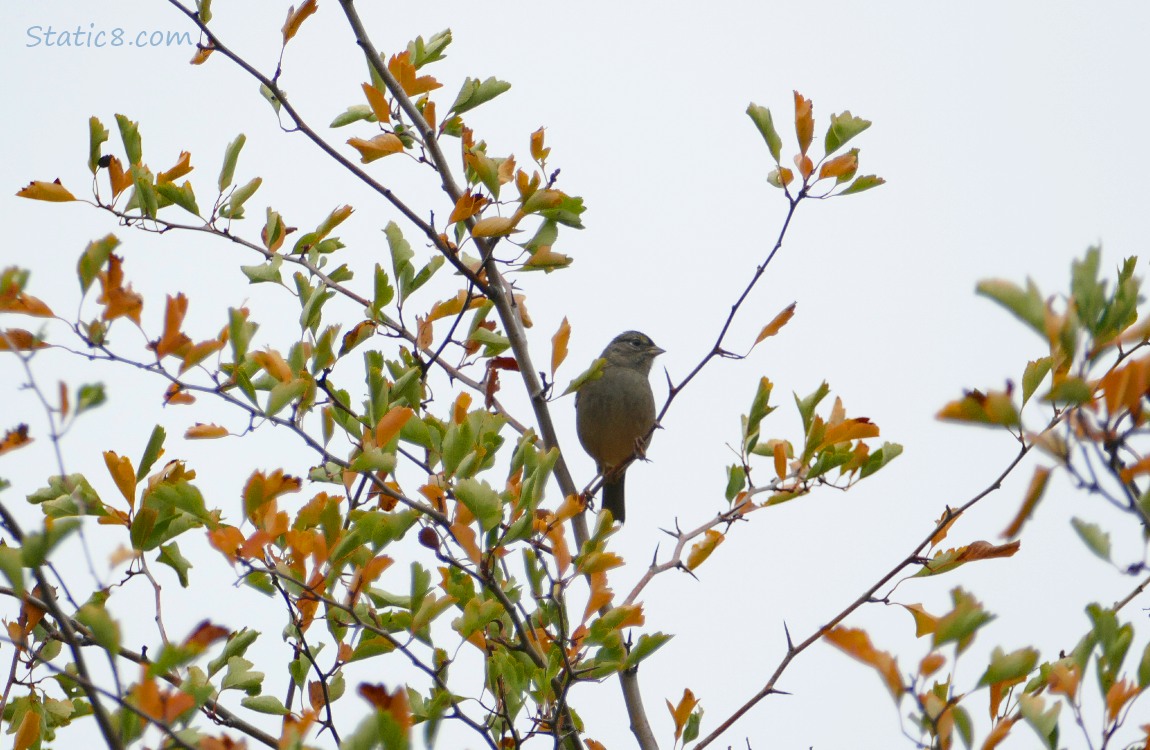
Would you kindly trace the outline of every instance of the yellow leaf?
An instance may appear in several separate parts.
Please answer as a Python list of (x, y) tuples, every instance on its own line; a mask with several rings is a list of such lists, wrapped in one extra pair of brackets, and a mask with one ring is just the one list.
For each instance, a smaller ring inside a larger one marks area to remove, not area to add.
[(517, 212), (511, 217), (488, 217), (478, 220), (471, 229), (471, 233), (473, 237), (485, 237), (504, 236), (510, 234), (523, 216)]
[(775, 471), (778, 479), (782, 480), (786, 478), (787, 474), (786, 453), (786, 447), (784, 441), (775, 441), (772, 451)]
[(825, 431), (823, 439), (819, 445), (819, 449), (841, 443), (867, 438), (878, 437), (880, 433), (878, 426), (870, 422), (868, 418), (863, 417), (845, 420), (840, 423), (829, 426)]
[(36, 181), (30, 182), (27, 186), (16, 193), (18, 197), (54, 202), (66, 202), (77, 200), (61, 183), (59, 179), (52, 182)]
[(194, 169), (190, 164), (190, 153), (186, 151), (182, 151), (176, 164), (168, 170), (159, 173), (156, 177), (157, 183), (171, 182), (189, 173)]
[(305, 19), (317, 11), (317, 4), (316, 0), (306, 0), (300, 6), (298, 10), (293, 6), (290, 9), (282, 29), (283, 43), (285, 44), (294, 37)]
[(108, 168), (110, 185), (113, 193), (113, 200), (117, 197), (126, 189), (134, 183), (130, 172), (126, 172), (123, 168), (122, 164), (116, 156), (109, 157), (109, 164)]
[(762, 329), (752, 346), (756, 345), (769, 337), (776, 335), (789, 321), (793, 317), (797, 303), (793, 302), (778, 314)]
[(252, 352), (250, 356), (258, 365), (272, 376), (281, 382), (288, 382), (293, 381), (294, 377), (290, 367), (280, 354), (274, 350)]
[(204, 63), (215, 49), (214, 47), (200, 45), (190, 62), (193, 65), (200, 65)]
[(667, 706), (672, 716), (675, 726), (675, 741), (678, 742), (689, 718), (698, 703), (698, 700), (690, 689), (685, 689), (682, 697), (677, 705), (672, 705), (668, 699)]
[(693, 571), (707, 559), (717, 546), (723, 542), (724, 538), (723, 534), (713, 529), (710, 529), (704, 532), (704, 538), (694, 544), (689, 552), (686, 565), (688, 569)]
[(544, 162), (552, 149), (544, 147), (544, 141), (545, 129), (541, 127), (530, 135), (530, 151), (532, 158), (537, 162)]
[(369, 104), (379, 123), (384, 124), (390, 123), (390, 111), (386, 99), (381, 91), (369, 83), (363, 83), (362, 88)]
[(361, 162), (366, 164), (389, 155), (402, 152), (404, 149), (402, 141), (395, 135), (390, 133), (384, 133), (367, 140), (360, 138), (350, 138), (347, 142), (361, 154)]
[(115, 484), (128, 503), (130, 508), (134, 508), (136, 480), (135, 471), (129, 458), (120, 456), (112, 451), (105, 451), (103, 455), (107, 469), (111, 475)]
[(546, 272), (559, 268), (568, 266), (572, 261), (570, 257), (559, 253), (554, 252), (548, 247), (542, 247), (535, 252), (531, 256), (524, 264), (524, 268), (535, 268), (544, 270)]
[(186, 430), (184, 437), (187, 439), (213, 439), (227, 436), (229, 434), (226, 428), (213, 424), (197, 423)]
[(935, 632), (937, 629), (939, 618), (928, 613), (921, 604), (913, 604), (909, 605), (900, 605), (913, 615), (916, 625), (916, 637), (920, 638)]
[(568, 352), (568, 343), (571, 331), (568, 319), (564, 317), (556, 334), (552, 337), (551, 370), (552, 377), (567, 356)]

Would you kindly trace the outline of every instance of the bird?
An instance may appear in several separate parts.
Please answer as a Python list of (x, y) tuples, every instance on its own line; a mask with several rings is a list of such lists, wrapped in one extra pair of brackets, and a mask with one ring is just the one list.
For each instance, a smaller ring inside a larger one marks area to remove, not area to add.
[(664, 352), (647, 334), (632, 330), (617, 335), (600, 355), (604, 363), (601, 376), (582, 385), (576, 393), (575, 401), (577, 434), (584, 449), (595, 461), (599, 472), (604, 478), (602, 501), (602, 510), (609, 511), (616, 522), (623, 523), (625, 519), (624, 490), (625, 467), (616, 469), (635, 455), (641, 457), (649, 441), (656, 417), (654, 396), (648, 377), (656, 357)]

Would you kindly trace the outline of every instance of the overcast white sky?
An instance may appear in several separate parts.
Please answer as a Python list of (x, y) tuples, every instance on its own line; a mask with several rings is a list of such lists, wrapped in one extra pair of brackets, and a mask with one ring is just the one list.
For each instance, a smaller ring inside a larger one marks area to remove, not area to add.
[[(467, 118), (493, 154), (513, 152), (525, 163), (529, 133), (544, 124), (562, 189), (586, 199), (585, 231), (564, 233), (555, 249), (576, 259), (565, 273), (523, 277), (540, 365), (561, 318), (572, 323), (571, 358), (557, 380), (566, 384), (618, 331), (641, 328), (668, 352), (659, 362), (680, 379), (706, 351), (736, 295), (776, 237), (786, 201), (765, 182), (771, 158), (744, 111), (749, 100), (770, 107), (792, 153), (792, 89), (814, 100), (818, 145), (831, 113), (846, 109), (875, 123), (859, 139), (862, 173), (880, 174), (889, 184), (862, 195), (801, 206), (784, 247), (733, 329), (732, 342), (746, 342), (785, 305), (798, 301), (796, 319), (745, 362), (717, 362), (675, 403), (644, 464), (629, 472), (629, 521), (617, 544), (631, 565), (611, 580), (626, 592), (675, 521), (692, 528), (723, 506), (724, 470), (760, 374), (773, 379), (780, 410), (764, 424), (764, 434), (798, 439), (790, 392), (806, 395), (826, 378), (854, 416), (868, 416), (907, 451), (898, 461), (851, 493), (826, 492), (752, 516), (699, 572), (699, 578), (664, 576), (646, 592), (648, 628), (679, 635), (641, 671), (646, 703), (664, 747), (672, 744), (664, 703), (690, 686), (705, 706), (704, 734), (759, 688), (784, 653), (783, 621), (798, 640), (811, 632), (915, 546), (946, 504), (960, 504), (990, 483), (1014, 453), (1010, 440), (990, 432), (936, 423), (932, 415), (965, 387), (1000, 386), (1043, 352), (1041, 342), (972, 290), (980, 277), (1034, 278), (1047, 293), (1066, 286), (1070, 260), (1100, 242), (1107, 270), (1129, 255), (1146, 255), (1148, 153), (1140, 133), (1148, 112), (1150, 6), (1140, 2), (891, 3), (360, 3), (378, 48), (390, 54), (417, 35), (453, 29), (449, 58), (429, 71), (445, 84), (444, 110), (464, 76), (499, 76), (513, 89)], [(269, 202), (294, 226), (310, 227), (343, 202), (357, 209), (339, 233), (363, 263), (386, 256), (380, 229), (397, 215), (296, 135), (282, 133), (253, 83), (221, 56), (192, 68), (190, 47), (49, 47), (46, 29), (138, 33), (188, 30), (188, 22), (163, 0), (7, 0), (0, 7), (2, 85), (0, 223), (7, 233), (0, 260), (33, 269), (32, 291), (60, 310), (75, 309), (74, 259), (87, 241), (119, 229), (89, 207), (35, 203), (12, 197), (28, 180), (60, 178), (78, 196), (86, 191), (87, 117), (97, 114), (114, 133), (107, 150), (120, 152), (113, 115), (121, 112), (140, 122), (146, 162), (162, 170), (190, 149), (201, 205), (209, 201), (223, 148), (240, 131), (249, 136), (236, 178), (264, 177), (248, 216), (260, 217)], [(1084, 604), (1117, 599), (1134, 586), (1087, 553), (1067, 525), (1071, 514), (1110, 524), (1103, 509), (1057, 485), (1013, 559), (898, 588), (894, 599), (943, 611), (952, 586), (963, 584), (999, 615), (958, 670), (963, 690), (973, 687), (988, 649), (1036, 644), (1051, 659), (1085, 630)], [(821, 645), (798, 659), (779, 686), (794, 695), (766, 699), (727, 736), (723, 745), (782, 748), (900, 747), (898, 714), (872, 671)], [(150, 295), (145, 319), (157, 326), (163, 294), (185, 288), (193, 300), (188, 326), (206, 338), (222, 324), (217, 309), (250, 300), (274, 343), (278, 309), (290, 327), (297, 313), (277, 295), (248, 287), (235, 267), (254, 258), (202, 237), (156, 238), (120, 229), (129, 277)], [(98, 452), (109, 447), (136, 457), (157, 420), (178, 436), (200, 413), (156, 410), (162, 385), (117, 370), (89, 373), (77, 360), (43, 357), (41, 378), (106, 379), (116, 420), (95, 414), (66, 442), (68, 469), (89, 471), (110, 494)], [(364, 67), (335, 0), (322, 0), (286, 54), (283, 85), (313, 125), (322, 127), (361, 95)], [(168, 456), (187, 456), (224, 507), (238, 509), (239, 484), (253, 466), (299, 470), (300, 453), (283, 436), (271, 436), (257, 457), (245, 441), (186, 447), (172, 441)], [(215, 0), (220, 36), (265, 72), (273, 69), (286, 2)], [(995, 538), (1015, 512), (1030, 466), (950, 533), (954, 544)], [(870, 628), (879, 646), (900, 651), (907, 672), (924, 652), (903, 609), (874, 605), (849, 623)], [(615, 684), (575, 695), (595, 737), (614, 749), (631, 745)], [(0, 462), (0, 474), (16, 482), (3, 501), (13, 504), (52, 471), (47, 439)], [(43, 436), (42, 416), (19, 389), (20, 373), (0, 360), (0, 429), (27, 420)], [(425, 207), (434, 195), (430, 177), (384, 159), (369, 171)], [(577, 447), (569, 404), (555, 406), (570, 461), (586, 480), (593, 468)], [(1139, 559), (1139, 539), (1116, 535), (1117, 558)], [(211, 617), (233, 628), (249, 620), (223, 608)], [(1031, 747), (1034, 736), (1021, 727), (1007, 747)], [(195, 622), (201, 610), (173, 605), (173, 617)], [(328, 133), (338, 143), (367, 131), (353, 128)], [(1066, 733), (1066, 746), (1083, 747), (1082, 736)], [(969, 709), (985, 717), (981, 696)]]

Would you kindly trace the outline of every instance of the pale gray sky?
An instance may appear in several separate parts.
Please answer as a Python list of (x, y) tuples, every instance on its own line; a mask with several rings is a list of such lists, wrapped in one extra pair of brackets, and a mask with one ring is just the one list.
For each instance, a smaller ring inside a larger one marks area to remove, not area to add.
[[(911, 549), (941, 513), (988, 485), (1014, 453), (1010, 440), (991, 432), (940, 424), (932, 416), (964, 387), (998, 387), (1043, 352), (1042, 343), (972, 290), (980, 277), (1034, 278), (1047, 293), (1065, 287), (1070, 260), (1101, 241), (1107, 270), (1129, 255), (1146, 255), (1145, 180), (1150, 161), (1139, 134), (1148, 112), (1150, 6), (1136, 2), (897, 3), (360, 3), (377, 45), (388, 53), (450, 26), (455, 38), (447, 60), (430, 70), (451, 93), (466, 75), (507, 79), (513, 89), (467, 118), (494, 154), (513, 152), (525, 162), (529, 132), (544, 124), (562, 189), (586, 198), (585, 231), (565, 233), (556, 249), (576, 259), (565, 273), (524, 277), (540, 365), (561, 318), (572, 323), (571, 358), (557, 379), (564, 385), (620, 330), (641, 328), (668, 352), (660, 361), (677, 380), (705, 353), (742, 284), (774, 243), (786, 202), (765, 180), (771, 157), (744, 111), (749, 100), (771, 108), (792, 154), (792, 89), (814, 100), (817, 144), (832, 112), (848, 110), (875, 123), (852, 144), (862, 148), (860, 173), (881, 174), (889, 184), (866, 194), (801, 206), (784, 247), (733, 329), (732, 342), (748, 342), (783, 306), (798, 301), (795, 320), (743, 362), (717, 362), (675, 403), (644, 464), (629, 472), (629, 522), (617, 541), (630, 566), (612, 579), (616, 592), (627, 592), (675, 521), (692, 528), (723, 506), (724, 468), (760, 374), (772, 378), (779, 410), (764, 425), (764, 434), (799, 439), (790, 392), (806, 395), (825, 378), (853, 416), (868, 416), (907, 451), (896, 463), (848, 494), (829, 491), (751, 516), (699, 571), (699, 579), (665, 575), (646, 591), (647, 628), (678, 634), (641, 672), (646, 703), (664, 747), (672, 744), (664, 703), (689, 686), (704, 703), (704, 734), (759, 688), (784, 653), (783, 621), (797, 639), (808, 635)], [(155, 238), (119, 228), (89, 207), (35, 203), (12, 197), (28, 180), (61, 178), (78, 196), (86, 191), (87, 117), (97, 114), (114, 133), (107, 150), (119, 152), (113, 114), (140, 121), (146, 161), (162, 170), (190, 149), (202, 205), (209, 200), (224, 146), (240, 131), (249, 136), (236, 177), (263, 176), (245, 230), (254, 236), (269, 202), (295, 226), (312, 226), (343, 202), (358, 209), (339, 233), (363, 263), (385, 256), (381, 227), (398, 216), (296, 135), (282, 133), (251, 81), (218, 54), (206, 66), (190, 67), (191, 47), (49, 47), (46, 30), (122, 31), (125, 41), (191, 27), (162, 0), (6, 2), (0, 7), (4, 158), (0, 221), (8, 233), (2, 260), (33, 269), (32, 292), (64, 311), (75, 305), (74, 259), (87, 241), (114, 230), (125, 241), (126, 272), (151, 294), (145, 319), (158, 326), (163, 293), (186, 289), (192, 298), (189, 326), (207, 336), (221, 325), (216, 308), (250, 301), (274, 344), (277, 313), (292, 326), (297, 314), (281, 295), (247, 286), (235, 267), (253, 257), (202, 237)], [(1086, 552), (1066, 523), (1071, 512), (1106, 524), (1104, 510), (1058, 485), (1042, 507), (1018, 557), (899, 587), (894, 599), (943, 611), (953, 585), (968, 587), (1001, 619), (983, 632), (958, 672), (963, 689), (973, 688), (989, 648), (1035, 644), (1051, 659), (1084, 632), (1087, 601), (1112, 601), (1133, 587)], [(779, 686), (794, 695), (768, 698), (723, 739), (723, 745), (782, 748), (910, 747), (899, 733), (899, 715), (872, 671), (820, 645), (798, 659)], [(157, 420), (175, 437), (201, 413), (156, 410), (161, 386), (116, 369), (90, 375), (77, 360), (43, 357), (41, 378), (106, 379), (117, 421), (96, 413), (66, 443), (69, 470), (88, 470), (111, 493), (98, 452), (110, 447), (135, 457)], [(324, 0), (285, 55), (283, 86), (317, 127), (360, 100), (364, 68), (336, 2)], [(252, 463), (271, 470), (300, 452), (285, 436), (270, 435), (256, 458), (245, 441), (168, 448), (187, 458), (230, 508)], [(215, 0), (218, 33), (264, 72), (273, 69), (286, 2)], [(1031, 470), (1028, 466), (951, 532), (950, 543), (995, 539), (1014, 512)], [(903, 609), (874, 605), (848, 623), (869, 628), (880, 647), (899, 651), (906, 672), (924, 652)], [(595, 737), (614, 749), (632, 744), (615, 684), (574, 696)], [(446, 218), (429, 175), (384, 159), (368, 171)], [(41, 420), (9, 359), (0, 361), (0, 427)], [(16, 481), (7, 503), (38, 486), (52, 455), (45, 441), (0, 463), (0, 474)], [(555, 406), (572, 465), (588, 480), (593, 467), (577, 448), (570, 405)], [(236, 628), (249, 619), (223, 608), (212, 618)], [(1137, 558), (1139, 539), (1117, 536), (1116, 547)], [(1021, 727), (1007, 747), (1032, 747), (1033, 735)], [(327, 131), (336, 144), (364, 130)], [(1066, 746), (1083, 747), (1082, 737), (1066, 733)]]

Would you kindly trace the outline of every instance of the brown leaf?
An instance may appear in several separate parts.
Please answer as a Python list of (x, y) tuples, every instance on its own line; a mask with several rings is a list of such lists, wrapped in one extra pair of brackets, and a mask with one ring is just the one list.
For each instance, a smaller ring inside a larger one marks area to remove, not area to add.
[(202, 620), (185, 640), (183, 645), (196, 651), (201, 651), (214, 643), (227, 638), (230, 634), (230, 630), (213, 624), (207, 620)]
[(1035, 470), (1019, 510), (1006, 529), (1002, 532), (1001, 537), (1008, 539), (1016, 537), (1024, 524), (1033, 513), (1045, 490), (1051, 471), (1048, 467), (1038, 466)]
[(448, 219), (448, 223), (451, 224), (467, 219), (477, 214), (481, 209), (487, 203), (487, 199), (480, 193), (464, 193), (458, 200), (455, 205), (453, 210)]
[(875, 668), (882, 678), (893, 698), (898, 701), (903, 691), (902, 678), (895, 659), (890, 653), (876, 650), (864, 630), (838, 626), (824, 634), (824, 639), (854, 658)]
[(162, 337), (151, 345), (159, 360), (168, 355), (181, 355), (192, 343), (191, 339), (180, 331), (188, 308), (188, 298), (181, 292), (176, 297), (168, 296), (166, 303), (164, 327)]
[(171, 182), (189, 173), (194, 169), (190, 164), (190, 153), (186, 151), (182, 151), (176, 164), (168, 170), (159, 173), (156, 177), (156, 183)]
[(197, 46), (197, 50), (190, 62), (193, 65), (202, 65), (215, 50), (213, 46), (201, 44)]
[(127, 317), (139, 325), (143, 302), (142, 296), (134, 292), (130, 284), (125, 288), (123, 284), (122, 258), (113, 254), (109, 256), (107, 269), (98, 273), (98, 277), (102, 290), (96, 302), (106, 305), (102, 316), (103, 320), (112, 320), (121, 317)]
[(36, 336), (27, 330), (12, 328), (8, 329), (0, 329), (0, 351), (27, 351), (45, 348), (49, 345), (44, 342), (37, 340)]
[(375, 445), (379, 447), (387, 446), (399, 433), (408, 420), (414, 416), (414, 412), (411, 408), (404, 406), (397, 406), (391, 408), (377, 423), (374, 433)]
[(15, 284), (11, 284), (7, 288), (0, 290), (0, 312), (8, 312), (28, 315), (34, 317), (53, 317), (54, 313), (50, 309), (43, 301), (20, 290)]
[(125, 171), (122, 164), (116, 156), (110, 156), (108, 169), (110, 185), (112, 190), (113, 201), (126, 189), (134, 183), (130, 172)]

